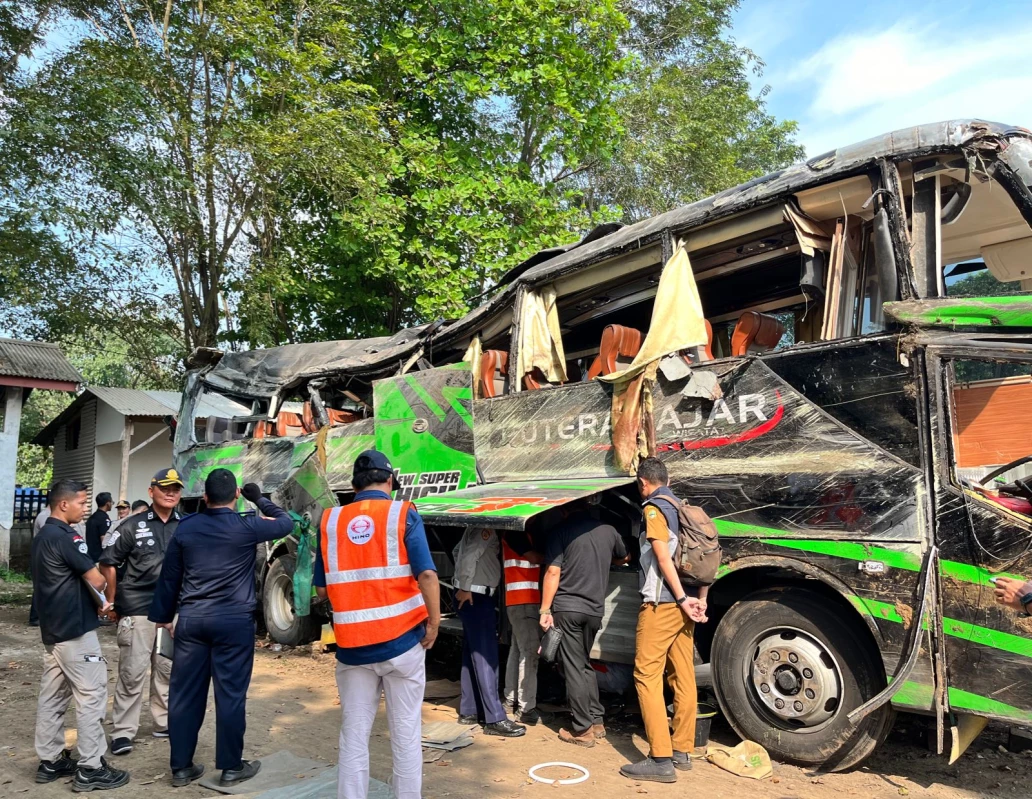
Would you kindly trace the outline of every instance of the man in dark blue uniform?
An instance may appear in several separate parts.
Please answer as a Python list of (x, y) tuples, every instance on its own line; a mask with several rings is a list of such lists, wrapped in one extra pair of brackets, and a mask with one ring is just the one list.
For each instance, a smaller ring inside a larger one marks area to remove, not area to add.
[[(183, 786), (203, 775), (204, 766), (193, 762), (199, 730), (203, 722), (210, 682), (214, 677), (216, 712), (216, 768), (223, 770), (219, 785), (230, 787), (254, 776), (260, 768), (260, 761), (242, 761), (246, 695), (253, 667), (256, 597), (254, 580), (257, 543), (283, 537), (293, 530), (293, 521), (286, 512), (262, 496), (258, 486), (250, 482), (240, 491), (233, 473), (226, 469), (212, 470), (205, 482), (205, 511), (182, 519), (166, 550), (161, 575), (149, 616), (150, 620), (174, 632), (174, 651), (169, 700), (170, 761), (173, 787)], [(240, 495), (257, 505), (265, 519), (253, 515), (241, 516), (235, 509)], [(171, 622), (178, 611), (174, 631)]]

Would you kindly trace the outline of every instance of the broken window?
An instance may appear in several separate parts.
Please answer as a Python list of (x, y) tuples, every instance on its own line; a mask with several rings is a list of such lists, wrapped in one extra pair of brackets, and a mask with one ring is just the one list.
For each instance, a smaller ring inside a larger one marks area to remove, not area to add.
[(920, 465), (917, 425), (916, 389), (911, 371), (899, 363), (895, 339), (881, 339), (844, 343), (834, 348), (791, 351), (765, 360), (766, 365), (809, 400), (862, 437), (914, 466)]
[(971, 489), (994, 503), (1032, 516), (1032, 418), (1027, 411), (1032, 405), (1032, 364), (989, 360), (959, 359), (948, 364), (947, 371), (950, 386), (951, 444), (951, 476), (956, 485)]
[(1007, 192), (990, 176), (987, 164), (980, 158), (954, 153), (899, 165), (912, 241), (911, 253), (919, 296), (986, 296), (1032, 292), (1032, 231)]

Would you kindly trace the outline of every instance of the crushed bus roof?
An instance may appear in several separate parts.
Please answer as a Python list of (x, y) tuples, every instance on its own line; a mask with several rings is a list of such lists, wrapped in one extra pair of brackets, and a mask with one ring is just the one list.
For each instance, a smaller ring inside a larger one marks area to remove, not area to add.
[(1018, 136), (1032, 138), (1029, 130), (980, 120), (955, 120), (906, 128), (837, 149), (732, 188), (718, 194), (628, 226), (613, 225), (593, 230), (577, 243), (540, 251), (512, 270), (495, 287), (493, 296), (458, 320), (404, 329), (389, 337), (289, 345), (268, 349), (226, 353), (201, 378), (209, 387), (235, 395), (256, 398), (280, 397), (308, 380), (350, 373), (381, 377), (403, 360), (418, 356), (419, 349), (432, 337), (435, 348), (463, 341), (511, 307), (519, 286), (537, 287), (606, 259), (657, 245), (668, 232), (675, 234), (773, 202), (834, 177), (843, 177), (868, 167), (879, 159), (914, 157), (979, 145), (995, 148), (1008, 138)]

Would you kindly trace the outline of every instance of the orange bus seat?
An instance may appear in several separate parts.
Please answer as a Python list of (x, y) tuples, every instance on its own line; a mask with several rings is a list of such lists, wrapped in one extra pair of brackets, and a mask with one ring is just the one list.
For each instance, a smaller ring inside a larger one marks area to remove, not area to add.
[(768, 351), (776, 346), (784, 333), (784, 325), (776, 318), (772, 316), (753, 311), (746, 311), (740, 316), (732, 335), (732, 356), (739, 357), (752, 353)]
[(588, 372), (588, 380), (593, 379), (601, 375), (607, 375), (626, 367), (630, 365), (641, 348), (643, 337), (639, 330), (619, 325), (608, 325), (603, 329), (599, 353)]
[(508, 388), (508, 353), (501, 350), (484, 350), (481, 357), (480, 390), (481, 397), (488, 398), (504, 395)]

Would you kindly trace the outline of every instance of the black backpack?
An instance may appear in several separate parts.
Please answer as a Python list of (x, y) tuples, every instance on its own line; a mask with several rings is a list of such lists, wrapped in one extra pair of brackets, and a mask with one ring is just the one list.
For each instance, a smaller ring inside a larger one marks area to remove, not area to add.
[(677, 502), (669, 497), (660, 495), (651, 501), (662, 499), (676, 508), (678, 516), (677, 544), (673, 558), (674, 565), (682, 584), (690, 586), (700, 586), (711, 585), (715, 580), (721, 559), (722, 550), (719, 544), (718, 532), (712, 520), (701, 508), (691, 505), (685, 500)]

